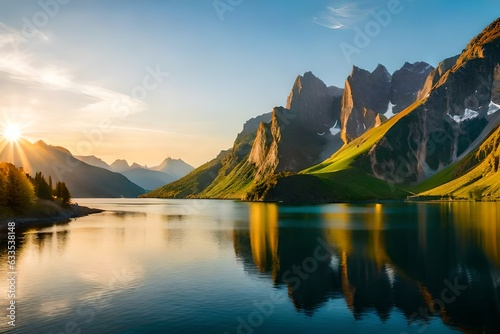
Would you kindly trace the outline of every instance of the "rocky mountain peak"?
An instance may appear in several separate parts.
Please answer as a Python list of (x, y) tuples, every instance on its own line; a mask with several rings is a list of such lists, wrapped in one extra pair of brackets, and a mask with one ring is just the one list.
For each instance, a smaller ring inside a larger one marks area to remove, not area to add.
[(378, 64), (376, 68), (371, 74), (371, 76), (377, 79), (385, 80), (388, 82), (392, 81), (391, 80), (391, 75), (388, 71), (386, 67), (384, 65)]
[(323, 81), (310, 72), (306, 72), (303, 76), (298, 76), (288, 97), (287, 101), (286, 108), (297, 115), (301, 125), (305, 129), (313, 133), (321, 133), (326, 131), (333, 126), (338, 117), (335, 113), (334, 106), (334, 99), (339, 93), (339, 88), (327, 87)]
[(401, 69), (395, 71), (393, 75), (389, 73), (386, 67), (380, 64), (371, 72), (365, 70), (355, 66), (346, 81), (342, 102), (340, 118), (341, 126), (341, 136), (344, 142), (347, 143), (358, 137), (371, 128), (380, 125), (381, 120), (386, 118), (378, 116), (383, 115), (389, 118), (403, 110), (416, 101), (419, 92), (422, 88), (433, 67), (424, 62), (417, 62), (413, 64), (406, 62)]

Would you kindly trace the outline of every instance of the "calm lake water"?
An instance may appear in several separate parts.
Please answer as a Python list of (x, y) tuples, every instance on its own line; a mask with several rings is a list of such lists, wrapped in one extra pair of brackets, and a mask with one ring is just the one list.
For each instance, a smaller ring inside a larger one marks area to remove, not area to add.
[[(8, 328), (4, 306), (8, 304), (6, 280), (0, 281), (2, 313), (0, 332), (17, 333), (246, 333), (473, 333), (477, 332), (500, 333), (500, 203), (417, 203), (339, 204), (294, 207), (271, 204), (200, 200), (98, 199), (76, 201), (81, 204), (108, 210), (103, 213), (75, 220), (68, 224), (22, 231), (18, 225), (16, 327)], [(1, 236), (0, 277), (7, 277), (5, 236)]]

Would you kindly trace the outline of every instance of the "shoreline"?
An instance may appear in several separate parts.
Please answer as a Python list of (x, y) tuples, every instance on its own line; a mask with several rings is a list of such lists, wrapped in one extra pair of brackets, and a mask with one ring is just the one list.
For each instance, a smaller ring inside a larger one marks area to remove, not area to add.
[(104, 210), (92, 208), (75, 204), (71, 204), (69, 209), (61, 208), (61, 211), (54, 215), (49, 216), (45, 217), (32, 217), (26, 216), (6, 218), (0, 218), (0, 231), (7, 229), (9, 222), (16, 222), (16, 227), (20, 228), (41, 227), (54, 225), (59, 224), (68, 223), (74, 218), (79, 218), (87, 216), (93, 214), (104, 212)]

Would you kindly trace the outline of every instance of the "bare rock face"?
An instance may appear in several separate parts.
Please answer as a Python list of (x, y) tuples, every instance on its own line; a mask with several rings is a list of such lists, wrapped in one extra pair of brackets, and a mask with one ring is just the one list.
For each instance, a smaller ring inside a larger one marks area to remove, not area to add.
[(432, 89), (438, 82), (444, 74), (454, 66), (459, 57), (459, 55), (452, 57), (446, 59), (439, 64), (438, 67), (432, 70), (427, 77), (418, 95), (418, 99), (426, 98)]
[(417, 100), (419, 91), (424, 85), (428, 76), (433, 69), (432, 66), (424, 62), (417, 62), (413, 64), (406, 62), (402, 68), (394, 72), (392, 76), (390, 96), (390, 101), (393, 106), (392, 113), (397, 114), (409, 106)]
[(387, 70), (383, 65), (379, 65), (372, 73), (354, 66), (351, 74), (346, 81), (342, 102), (340, 120), (342, 129), (341, 136), (344, 142), (347, 143), (358, 137), (375, 125), (375, 120), (378, 114), (384, 114), (387, 110), (391, 86), (391, 76)]
[(260, 180), (274, 173), (278, 167), (279, 161), (279, 143), (281, 139), (281, 130), (278, 124), (277, 114), (281, 111), (275, 108), (272, 113), (271, 121), (268, 123), (261, 122), (256, 134), (248, 160), (255, 165), (256, 169), (255, 176), (255, 180)]
[(342, 94), (343, 90), (336, 87), (328, 87), (319, 79), (310, 72), (306, 72), (303, 76), (298, 76), (294, 84), (287, 101), (286, 109), (296, 113), (299, 120), (303, 128), (311, 132), (322, 133), (329, 130), (335, 123), (338, 119), (339, 115), (334, 112), (334, 99)]
[(391, 75), (384, 66), (379, 64), (372, 73), (354, 66), (352, 72), (346, 81), (344, 93), (342, 98), (340, 119), (341, 125), (341, 135), (344, 143), (348, 143), (361, 135), (371, 128), (379, 126), (382, 115), (389, 117), (400, 112), (416, 101), (419, 96), (419, 92), (426, 82), (427, 78), (434, 68), (425, 62), (418, 62), (413, 64), (405, 63), (403, 67)]

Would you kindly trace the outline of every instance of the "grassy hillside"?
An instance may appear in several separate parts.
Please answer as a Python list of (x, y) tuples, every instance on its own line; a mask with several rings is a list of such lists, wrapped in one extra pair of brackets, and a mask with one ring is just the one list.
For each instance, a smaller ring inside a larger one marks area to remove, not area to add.
[(199, 167), (182, 178), (174, 182), (152, 191), (140, 197), (163, 198), (231, 198), (240, 199), (253, 184), (254, 172), (254, 166), (248, 162), (248, 157), (256, 132), (256, 128), (251, 131), (247, 129), (238, 135), (232, 148), (226, 151), (222, 151), (216, 158)]

